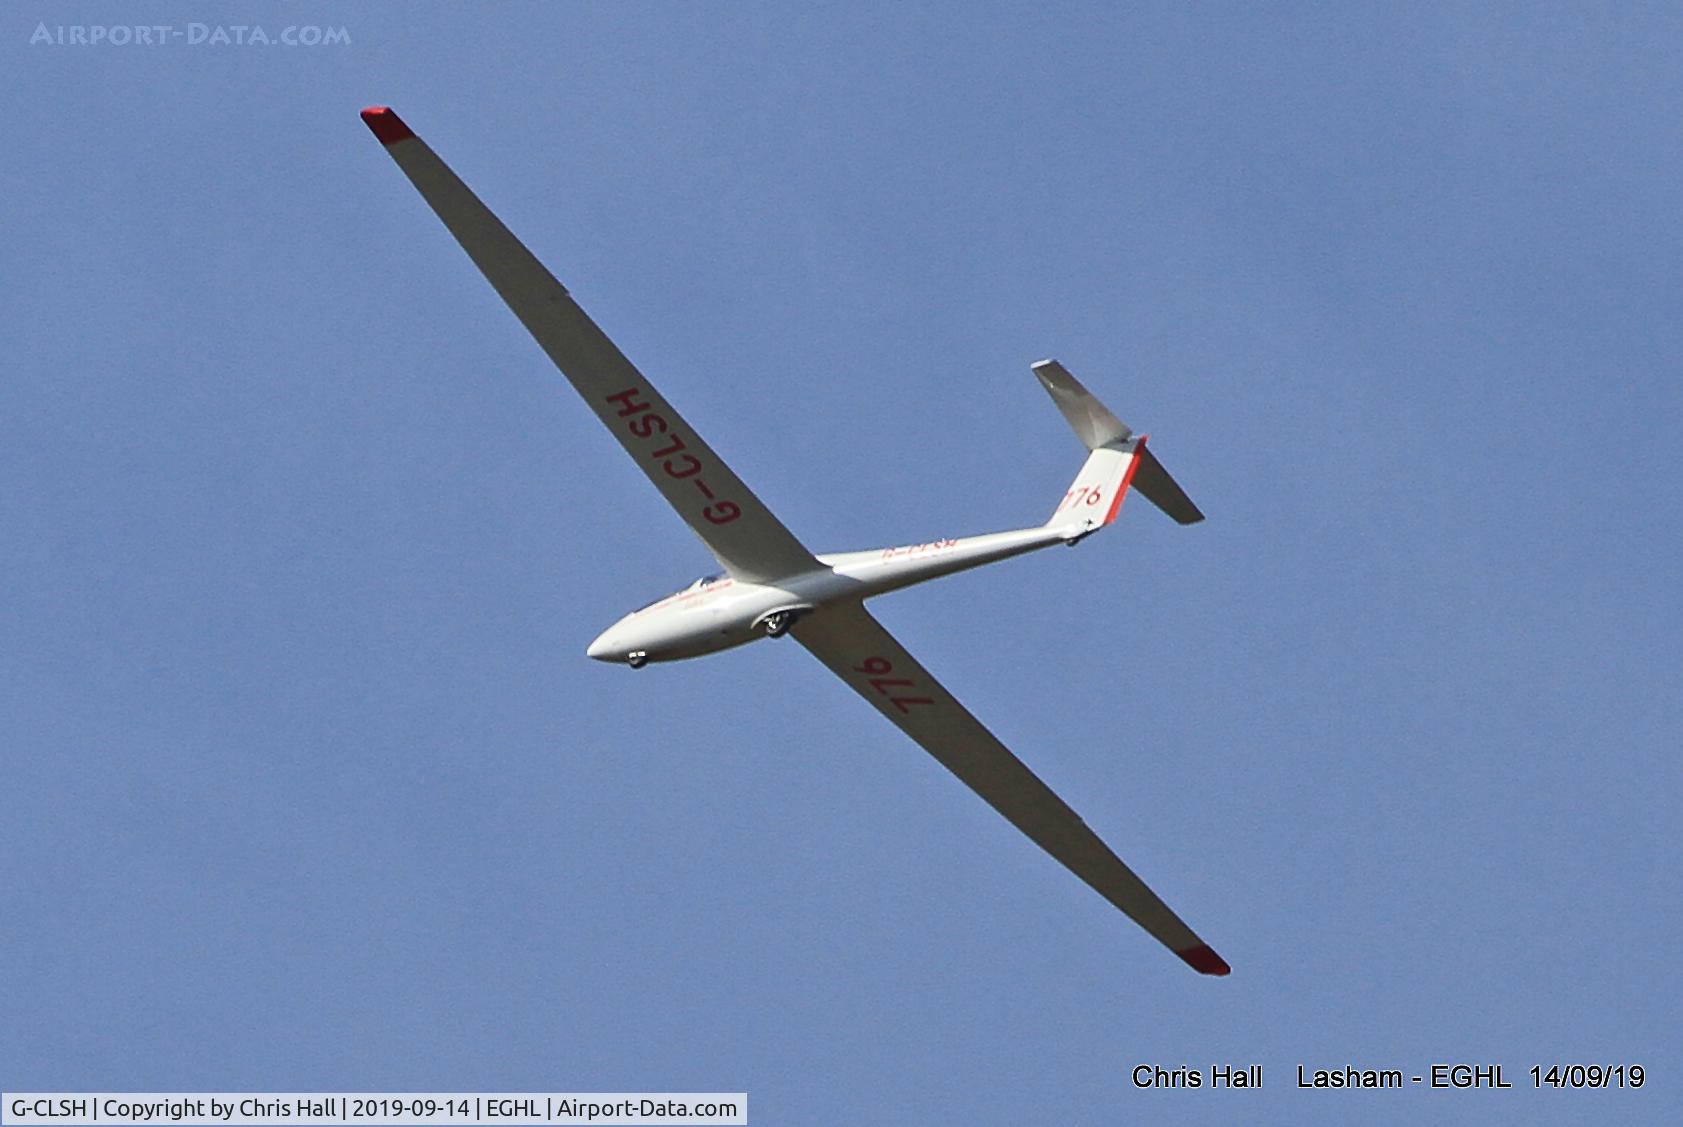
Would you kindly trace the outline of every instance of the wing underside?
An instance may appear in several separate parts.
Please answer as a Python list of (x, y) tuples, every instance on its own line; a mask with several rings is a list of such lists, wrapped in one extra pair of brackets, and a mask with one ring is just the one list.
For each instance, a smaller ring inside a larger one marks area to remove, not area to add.
[(828, 606), (796, 622), (791, 633), (826, 666), (1033, 841), (1195, 969), (1205, 974), (1226, 975), (1230, 967), (1158, 898), (1061, 799), (934, 679), (859, 603)]
[(452, 170), (387, 107), (364, 109), (363, 120), (517, 317), (651, 481), (732, 576), (752, 582), (769, 581), (819, 567), (817, 561), (675, 411), (571, 297), (565, 288), (467, 187)]

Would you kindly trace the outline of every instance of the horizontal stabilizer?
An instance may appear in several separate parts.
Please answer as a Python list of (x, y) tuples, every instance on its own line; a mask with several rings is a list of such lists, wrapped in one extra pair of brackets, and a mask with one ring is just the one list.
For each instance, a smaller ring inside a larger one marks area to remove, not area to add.
[(1056, 360), (1043, 360), (1032, 365), (1031, 369), (1082, 441), (1090, 450), (1127, 441), (1132, 432)]
[(1132, 479), (1132, 488), (1177, 522), (1184, 525), (1202, 521), (1205, 517), (1149, 449), (1145, 447)]

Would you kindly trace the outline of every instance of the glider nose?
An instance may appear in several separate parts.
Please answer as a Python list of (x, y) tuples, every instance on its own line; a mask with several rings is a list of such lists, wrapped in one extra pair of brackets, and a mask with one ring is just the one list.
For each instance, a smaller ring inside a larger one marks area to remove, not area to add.
[(624, 652), (615, 646), (613, 640), (614, 630), (610, 628), (591, 642), (586, 651), (588, 657), (599, 661), (610, 662), (620, 661), (624, 659)]

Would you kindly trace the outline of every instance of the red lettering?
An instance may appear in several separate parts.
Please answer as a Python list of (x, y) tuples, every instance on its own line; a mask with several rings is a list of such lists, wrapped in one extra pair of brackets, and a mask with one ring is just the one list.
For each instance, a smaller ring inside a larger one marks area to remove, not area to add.
[(633, 404), (633, 399), (641, 394), (640, 389), (632, 388), (606, 397), (607, 402), (621, 404), (621, 409), (618, 413), (621, 418), (651, 409), (648, 403)]
[(674, 468), (674, 460), (668, 460), (662, 465), (668, 476), (678, 479), (689, 477), (700, 471), (703, 464), (691, 454), (684, 454), (682, 460), (690, 464), (681, 472)]
[(854, 671), (865, 674), (871, 686), (878, 694), (886, 696), (903, 714), (909, 713), (912, 705), (933, 705), (937, 702), (931, 697), (897, 696), (892, 692), (892, 687), (911, 686), (915, 683), (909, 679), (884, 676), (893, 671), (893, 665), (888, 659), (878, 656), (867, 657), (860, 665), (852, 667)]
[[(619, 405), (618, 416), (622, 418), (636, 416), (626, 425), (629, 432), (636, 437), (648, 439), (658, 435), (669, 435), (669, 441), (664, 447), (650, 452), (651, 459), (662, 460), (662, 468), (666, 475), (677, 480), (692, 478), (703, 470), (704, 462), (694, 454), (683, 453), (687, 448), (684, 438), (671, 432), (669, 422), (661, 415), (652, 410), (651, 404), (641, 401), (644, 391), (633, 387), (605, 397), (607, 403)], [(729, 501), (719, 501), (703, 509), (702, 514), (709, 523), (716, 525), (728, 524), (740, 518), (743, 513), (739, 505)], [(695, 484), (705, 499), (712, 501), (715, 497), (713, 490), (697, 477)], [(682, 453), (682, 457), (671, 457)]]
[(666, 458), (687, 448), (681, 437), (674, 434), (670, 445), (662, 449), (652, 452), (651, 457), (656, 458)]
[(665, 419), (657, 413), (651, 413), (634, 419), (629, 424), (630, 431), (636, 436), (646, 438), (650, 437), (655, 433), (665, 433), (669, 427)]

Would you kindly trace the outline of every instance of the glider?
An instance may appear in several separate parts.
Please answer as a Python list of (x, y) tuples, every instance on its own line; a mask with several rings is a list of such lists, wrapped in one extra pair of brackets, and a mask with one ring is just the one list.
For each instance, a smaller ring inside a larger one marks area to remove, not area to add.
[(722, 571), (624, 617), (590, 643), (588, 657), (637, 667), (725, 650), (757, 639), (789, 635), (1033, 841), (1201, 974), (1226, 975), (1231, 968), (1140, 880), (1067, 805), (923, 668), (863, 607), (865, 598), (1046, 547), (1074, 544), (1115, 520), (1130, 486), (1182, 525), (1204, 518), (1145, 444), (1055, 360), (1038, 362), (1032, 369), (1089, 452), (1083, 466), (1047, 522), (1037, 527), (886, 549), (815, 556), (759, 500), (611, 342), (552, 275), (422, 140), (387, 106), (362, 110), (364, 122), (520, 321), (632, 458), (718, 561)]

